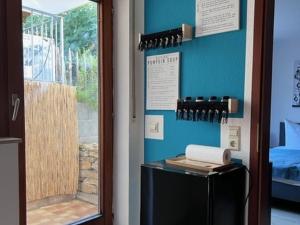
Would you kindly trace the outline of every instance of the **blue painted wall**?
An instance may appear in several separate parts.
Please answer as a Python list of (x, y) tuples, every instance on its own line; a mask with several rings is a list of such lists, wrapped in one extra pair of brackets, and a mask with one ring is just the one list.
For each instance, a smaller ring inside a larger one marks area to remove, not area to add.
[[(247, 0), (241, 0), (241, 30), (230, 32), (193, 39), (193, 41), (186, 42), (180, 47), (167, 49), (151, 50), (146, 52), (146, 56), (176, 52), (181, 52), (181, 72), (180, 91), (181, 97), (190, 96), (222, 96), (227, 95), (235, 97), (241, 100), (240, 108), (237, 117), (243, 117), (243, 111), (244, 86), (245, 72), (246, 34)], [(220, 125), (204, 122), (176, 121), (174, 111), (145, 111), (145, 115), (164, 115), (165, 125), (164, 130), (166, 138), (162, 141), (145, 139), (145, 162), (164, 159), (168, 157), (172, 157), (184, 152), (186, 145), (191, 144), (198, 144), (212, 146), (220, 146)], [(195, 0), (145, 0), (145, 32), (150, 33), (180, 27), (182, 23), (189, 24), (195, 26)]]

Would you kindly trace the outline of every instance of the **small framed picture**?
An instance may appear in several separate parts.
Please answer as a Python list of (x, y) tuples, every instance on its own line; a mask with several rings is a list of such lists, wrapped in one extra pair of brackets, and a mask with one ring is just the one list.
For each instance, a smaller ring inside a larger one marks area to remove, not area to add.
[(300, 107), (300, 61), (296, 61), (295, 66), (294, 73), (293, 77), (294, 75), (294, 79), (293, 94), (293, 107)]

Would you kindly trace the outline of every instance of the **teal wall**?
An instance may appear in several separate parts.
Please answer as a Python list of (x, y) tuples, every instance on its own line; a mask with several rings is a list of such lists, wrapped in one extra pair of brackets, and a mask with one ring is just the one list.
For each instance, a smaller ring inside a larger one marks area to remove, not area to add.
[[(245, 69), (246, 35), (247, 1), (241, 0), (241, 30), (198, 38), (185, 42), (182, 46), (175, 48), (152, 50), (146, 51), (146, 56), (176, 52), (181, 52), (181, 70), (180, 91), (181, 97), (190, 96), (222, 96), (227, 95), (238, 98), (241, 102), (238, 117), (243, 117), (243, 105), (244, 91)], [(164, 115), (164, 130), (165, 136), (164, 141), (145, 139), (145, 160), (146, 162), (168, 158), (184, 152), (186, 145), (191, 144), (198, 144), (212, 146), (220, 146), (220, 125), (204, 122), (176, 121), (175, 115), (175, 111), (151, 111), (145, 110), (145, 115)], [(183, 23), (189, 24), (195, 26), (195, 0), (145, 0), (145, 33), (151, 33), (178, 27)]]

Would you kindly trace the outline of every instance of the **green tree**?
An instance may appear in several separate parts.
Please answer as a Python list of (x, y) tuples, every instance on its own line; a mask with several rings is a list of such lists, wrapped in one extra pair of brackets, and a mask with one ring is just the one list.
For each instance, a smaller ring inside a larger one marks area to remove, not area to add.
[(65, 52), (66, 54), (70, 48), (73, 51), (90, 51), (91, 54), (96, 55), (97, 51), (97, 3), (88, 3), (84, 5), (75, 9), (68, 11), (60, 16), (64, 16), (64, 25), (65, 47)]
[[(79, 69), (76, 80), (77, 96), (78, 101), (85, 103), (95, 110), (98, 106), (98, 31), (97, 29), (98, 25), (97, 4), (92, 2), (86, 4), (58, 15), (59, 16), (63, 17), (64, 25), (64, 44), (65, 62), (68, 63), (69, 59), (69, 48), (73, 54), (72, 63), (75, 63), (75, 59), (74, 55), (77, 51), (79, 54)], [(33, 24), (34, 28), (34, 31), (37, 36), (35, 29), (41, 29), (42, 25), (50, 30), (51, 22), (51, 18), (42, 16), (38, 14), (34, 14), (24, 19), (24, 28), (30, 29)], [(58, 23), (57, 35), (58, 39), (57, 41), (59, 46), (61, 41), (60, 39), (60, 23)]]
[[(67, 54), (70, 48), (73, 51), (85, 51), (89, 50), (91, 53), (96, 55), (97, 51), (97, 4), (92, 2), (83, 5), (74, 9), (70, 10), (59, 15), (64, 18), (64, 38), (65, 54)], [(31, 29), (31, 26), (33, 23), (34, 31), (35, 33), (37, 28), (40, 33), (42, 23), (50, 30), (51, 22), (51, 18), (36, 14), (33, 14), (25, 19), (23, 25), (24, 29)], [(60, 36), (60, 29), (58, 26), (58, 39)], [(60, 23), (57, 25), (60, 26)]]
[(98, 58), (97, 51), (98, 46), (97, 15), (97, 3), (88, 3), (73, 10), (68, 11), (60, 16), (64, 16), (64, 36), (65, 56), (69, 55), (68, 54), (70, 48), (72, 52), (79, 52), (79, 72), (76, 85), (77, 87), (77, 98), (79, 102), (85, 103), (93, 109), (97, 109), (98, 105)]
[(98, 61), (96, 56), (92, 55), (90, 51), (86, 51), (81, 54), (79, 58), (80, 58), (80, 62), (79, 73), (77, 81), (77, 100), (80, 102), (86, 103), (87, 105), (96, 110), (98, 107)]

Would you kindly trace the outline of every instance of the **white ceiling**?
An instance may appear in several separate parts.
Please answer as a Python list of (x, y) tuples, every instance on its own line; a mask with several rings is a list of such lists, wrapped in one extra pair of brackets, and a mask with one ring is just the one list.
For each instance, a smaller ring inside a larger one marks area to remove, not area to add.
[(287, 39), (296, 38), (300, 39), (300, 0), (276, 0), (275, 11), (274, 39)]
[(90, 1), (88, 0), (22, 0), (22, 2), (23, 6), (28, 7), (34, 9), (52, 14), (59, 14), (66, 11), (73, 9), (86, 3)]
[[(274, 35), (274, 39), (284, 39), (296, 37), (300, 38), (300, 0), (276, 0), (275, 8)], [(73, 9), (90, 1), (88, 0), (23, 0), (23, 6), (35, 9), (41, 11), (53, 14), (59, 14), (68, 10)]]

